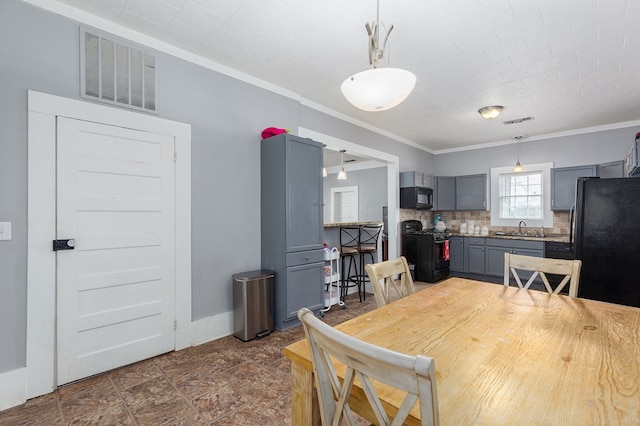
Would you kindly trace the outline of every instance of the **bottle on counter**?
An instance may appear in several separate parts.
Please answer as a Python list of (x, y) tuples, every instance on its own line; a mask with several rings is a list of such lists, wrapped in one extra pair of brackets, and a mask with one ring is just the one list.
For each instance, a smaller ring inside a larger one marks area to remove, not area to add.
[(544, 229), (542, 226), (540, 229), (540, 237), (544, 237), (545, 236), (544, 233)]

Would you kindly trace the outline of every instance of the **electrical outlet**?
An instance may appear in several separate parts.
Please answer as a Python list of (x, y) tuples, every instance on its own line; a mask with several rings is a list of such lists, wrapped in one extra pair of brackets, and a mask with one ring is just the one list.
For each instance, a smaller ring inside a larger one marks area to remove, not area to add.
[(0, 222), (0, 240), (11, 240), (11, 222)]

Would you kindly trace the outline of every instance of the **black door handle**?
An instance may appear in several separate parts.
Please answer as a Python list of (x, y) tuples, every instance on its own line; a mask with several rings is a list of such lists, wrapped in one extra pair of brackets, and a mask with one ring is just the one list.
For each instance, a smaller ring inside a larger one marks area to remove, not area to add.
[(75, 239), (64, 239), (60, 240), (53, 240), (53, 251), (68, 250), (73, 250), (75, 247), (76, 242)]

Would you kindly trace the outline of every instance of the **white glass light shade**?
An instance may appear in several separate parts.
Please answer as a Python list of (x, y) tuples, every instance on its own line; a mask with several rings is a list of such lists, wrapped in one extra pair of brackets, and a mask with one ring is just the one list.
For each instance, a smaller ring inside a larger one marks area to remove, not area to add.
[(484, 118), (487, 119), (491, 119), (495, 118), (500, 115), (501, 111), (504, 110), (502, 106), (497, 105), (495, 106), (490, 106), (484, 107), (478, 110), (479, 114)]
[(513, 172), (519, 173), (524, 171), (524, 169), (522, 165), (520, 163), (518, 158), (518, 160), (516, 164), (513, 169)]
[(346, 99), (356, 107), (366, 111), (370, 111), (374, 112), (387, 110), (398, 105), (406, 99), (415, 87), (417, 80), (416, 76), (409, 71), (396, 68), (373, 68), (353, 75), (346, 79), (341, 86), (341, 90)]
[(347, 175), (344, 169), (343, 169), (339, 171), (337, 178), (339, 180), (347, 180)]

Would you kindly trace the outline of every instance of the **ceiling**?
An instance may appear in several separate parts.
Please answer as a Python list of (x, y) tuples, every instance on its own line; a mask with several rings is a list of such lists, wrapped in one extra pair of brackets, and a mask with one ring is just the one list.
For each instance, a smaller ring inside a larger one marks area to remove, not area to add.
[[(380, 19), (385, 27), (394, 26), (385, 56), (390, 66), (407, 69), (416, 74), (418, 81), (416, 88), (406, 101), (394, 109), (382, 112), (359, 111), (343, 98), (339, 87), (345, 78), (368, 67), (366, 22), (375, 21), (376, 4), (374, 0), (330, 0), (316, 1), (270, 0), (58, 0), (64, 3), (160, 40), (299, 95), (305, 104), (324, 108), (376, 128), (398, 140), (419, 146), (431, 153), (511, 140), (518, 135), (537, 136), (638, 120), (640, 115), (640, 2), (633, 0), (430, 0), (380, 0)], [(476, 111), (486, 105), (503, 105), (503, 113), (494, 120), (483, 119)], [(502, 122), (532, 116), (530, 121), (509, 125)], [(288, 127), (287, 123), (273, 123), (280, 127)]]

